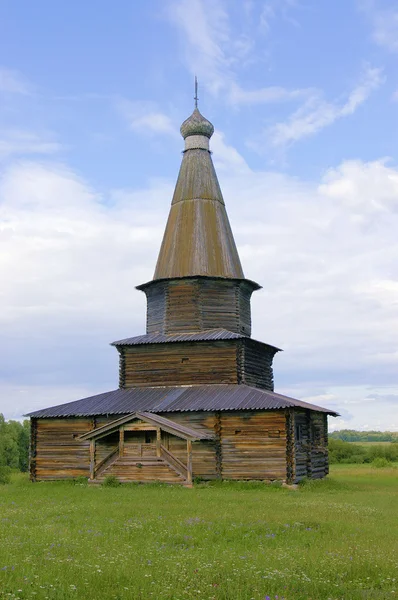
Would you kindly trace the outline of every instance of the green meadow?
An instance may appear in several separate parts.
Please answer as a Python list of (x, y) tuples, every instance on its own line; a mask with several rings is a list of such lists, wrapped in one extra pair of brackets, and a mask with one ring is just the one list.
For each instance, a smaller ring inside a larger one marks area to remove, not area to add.
[(237, 600), (346, 600), (398, 598), (398, 467), (376, 469), (369, 465), (333, 465), (331, 475), (323, 481), (309, 482), (295, 490), (255, 482), (235, 483), (198, 484), (191, 489), (161, 485), (130, 485), (115, 487), (91, 487), (79, 482), (30, 483), (25, 475), (14, 475), (12, 483), (0, 486), (0, 599), (77, 599), (82, 600), (163, 599), (182, 600), (191, 598)]

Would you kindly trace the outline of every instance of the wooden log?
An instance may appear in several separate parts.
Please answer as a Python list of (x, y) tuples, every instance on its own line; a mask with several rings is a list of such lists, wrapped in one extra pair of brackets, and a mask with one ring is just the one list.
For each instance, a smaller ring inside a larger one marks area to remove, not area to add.
[(95, 439), (91, 439), (90, 442), (90, 479), (94, 479), (95, 475), (95, 450), (96, 444)]
[(124, 453), (124, 426), (122, 425), (119, 429), (119, 456), (122, 457), (123, 457)]
[(286, 409), (286, 430), (287, 434), (286, 445), (286, 463), (287, 467), (286, 478), (286, 482), (290, 484), (294, 483), (295, 479), (295, 448), (294, 437), (295, 433), (294, 424), (294, 409)]
[(160, 457), (161, 455), (161, 431), (160, 427), (157, 427), (156, 430), (156, 456)]
[(187, 440), (187, 483), (188, 485), (192, 485), (192, 442), (191, 440)]

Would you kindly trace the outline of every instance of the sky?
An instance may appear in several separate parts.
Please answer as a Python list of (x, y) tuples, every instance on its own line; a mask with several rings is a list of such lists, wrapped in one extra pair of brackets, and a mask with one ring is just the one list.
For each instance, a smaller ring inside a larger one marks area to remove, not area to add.
[(274, 360), (275, 391), (337, 410), (342, 417), (330, 419), (330, 428), (398, 430), (398, 7), (396, 0), (171, 0), (32, 2), (4, 0), (0, 4), (0, 411), (8, 418), (18, 418), (30, 411), (114, 389), (118, 386), (118, 354), (109, 342), (145, 332), (145, 296), (134, 287), (152, 278), (184, 146), (178, 128), (193, 110), (193, 75), (199, 78), (199, 109), (215, 126), (211, 149), (246, 277), (264, 286), (252, 299), (253, 337), (284, 349)]

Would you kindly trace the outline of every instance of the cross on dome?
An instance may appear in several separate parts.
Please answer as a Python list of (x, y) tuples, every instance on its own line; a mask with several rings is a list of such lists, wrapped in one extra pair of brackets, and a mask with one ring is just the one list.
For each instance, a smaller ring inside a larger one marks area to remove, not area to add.
[(197, 78), (195, 75), (195, 94), (194, 98), (195, 102), (195, 107), (193, 112), (191, 116), (182, 123), (180, 130), (182, 136), (185, 140), (188, 136), (197, 135), (201, 135), (205, 136), (210, 139), (214, 132), (214, 127), (211, 122), (206, 119), (200, 112), (198, 109), (198, 85)]

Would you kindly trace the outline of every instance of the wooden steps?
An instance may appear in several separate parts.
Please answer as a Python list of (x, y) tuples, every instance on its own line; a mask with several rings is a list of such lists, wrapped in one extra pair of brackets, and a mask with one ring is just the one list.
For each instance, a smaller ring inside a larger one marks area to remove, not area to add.
[(118, 458), (106, 468), (94, 479), (92, 483), (102, 483), (106, 476), (113, 475), (122, 483), (141, 482), (161, 482), (171, 484), (175, 484), (186, 485), (186, 480), (172, 465), (167, 463), (164, 459), (155, 456), (145, 457), (122, 456)]

